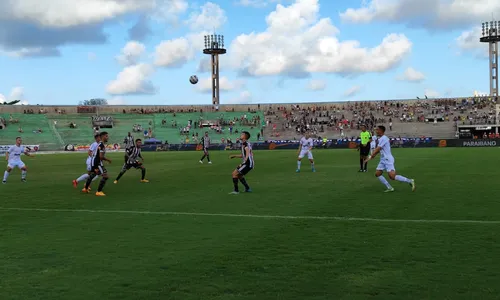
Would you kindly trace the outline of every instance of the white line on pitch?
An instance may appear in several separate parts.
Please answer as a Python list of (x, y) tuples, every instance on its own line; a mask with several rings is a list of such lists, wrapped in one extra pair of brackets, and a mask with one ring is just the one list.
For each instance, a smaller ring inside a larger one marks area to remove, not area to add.
[(371, 218), (349, 217), (323, 216), (297, 216), (275, 215), (234, 214), (224, 213), (178, 212), (154, 211), (136, 211), (114, 210), (100, 210), (78, 209), (55, 209), (33, 208), (12, 208), (0, 207), (0, 210), (5, 211), (17, 211), (40, 212), (57, 212), (80, 213), (103, 214), (125, 214), (148, 215), (159, 215), (182, 216), (196, 216), (219, 217), (246, 218), (277, 219), (306, 220), (325, 220), (340, 221), (363, 222), (388, 223), (437, 223), (460, 224), (500, 224), (500, 220), (450, 220), (428, 219), (385, 219)]

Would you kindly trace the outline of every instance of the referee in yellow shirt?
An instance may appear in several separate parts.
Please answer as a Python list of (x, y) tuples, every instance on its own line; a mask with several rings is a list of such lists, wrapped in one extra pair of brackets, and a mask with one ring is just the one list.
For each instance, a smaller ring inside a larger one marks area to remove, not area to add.
[(367, 172), (367, 164), (365, 161), (368, 156), (369, 156), (370, 148), (370, 144), (372, 136), (371, 136), (370, 132), (367, 131), (366, 125), (361, 125), (361, 127), (360, 140), (361, 140), (359, 148), (360, 154), (360, 168), (359, 172)]

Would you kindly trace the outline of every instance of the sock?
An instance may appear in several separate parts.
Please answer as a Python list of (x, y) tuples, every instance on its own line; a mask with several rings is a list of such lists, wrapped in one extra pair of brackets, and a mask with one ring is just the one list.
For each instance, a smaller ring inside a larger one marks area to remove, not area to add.
[(27, 172), (26, 170), (22, 170), (21, 173), (21, 177), (24, 181), (25, 178), (26, 180)]
[(88, 179), (90, 176), (89, 174), (84, 174), (82, 175), (78, 178), (76, 180), (77, 182), (81, 182)]
[(93, 179), (97, 177), (97, 174), (93, 173), (91, 173), (89, 177), (88, 177), (86, 182), (84, 188), (87, 189), (89, 188), (91, 183), (93, 180)]
[(144, 168), (142, 168), (141, 171), (142, 172), (141, 175), (141, 177), (142, 175), (141, 180), (144, 180), (146, 175), (146, 169)]
[(367, 167), (368, 163), (364, 163), (364, 169), (362, 170), (367, 170)]
[(411, 181), (411, 180), (405, 177), (400, 175), (396, 175), (395, 180), (406, 183), (410, 183)]
[(239, 192), (238, 182), (238, 178), (233, 178), (232, 181), (233, 179), (234, 191), (235, 192)]
[(300, 170), (301, 165), (301, 161), (297, 161), (297, 169)]
[(93, 180), (92, 178), (92, 182), (97, 181), (95, 180), (99, 179), (99, 176), (96, 175), (94, 178)]
[(8, 175), (9, 177), (9, 172), (5, 171), (4, 174), (3, 181), (7, 181)]
[(207, 155), (203, 155), (201, 159), (199, 160), (202, 161), (203, 161), (206, 156)]
[(102, 192), (103, 189), (105, 185), (107, 180), (109, 179), (105, 177), (102, 177), (102, 178), (99, 184), (97, 192)]
[(314, 169), (315, 169), (315, 167), (314, 163), (311, 163), (311, 168)]
[(364, 159), (360, 158), (360, 170), (364, 170)]
[(122, 170), (119, 174), (115, 180), (117, 181), (125, 174), (126, 170)]
[(392, 189), (392, 187), (389, 183), (384, 176), (379, 176), (378, 178), (381, 183), (385, 185), (387, 189)]
[(242, 177), (239, 179), (242, 184), (244, 185), (245, 189), (246, 190), (250, 190), (250, 188), (245, 178), (243, 177)]
[(208, 154), (206, 157), (207, 157), (208, 162), (210, 162), (210, 158)]

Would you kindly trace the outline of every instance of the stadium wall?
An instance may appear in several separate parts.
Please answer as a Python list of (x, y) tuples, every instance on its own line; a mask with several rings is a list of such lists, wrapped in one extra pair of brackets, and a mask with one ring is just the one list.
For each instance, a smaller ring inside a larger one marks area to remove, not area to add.
[[(139, 110), (141, 109), (159, 111), (158, 110), (176, 111), (177, 112), (181, 111), (188, 112), (191, 110), (215, 111), (215, 107), (211, 105), (118, 105), (96, 106), (60, 105), (2, 105), (0, 108), (0, 113), (23, 113), (27, 110), (32, 110), (37, 114), (40, 110), (44, 110), (44, 113), (55, 114), (62, 110), (66, 114), (86, 114), (91, 115), (96, 113), (100, 114), (113, 113), (123, 113), (124, 109), (128, 113), (132, 110)], [(277, 103), (255, 104), (223, 105), (218, 105), (218, 110), (222, 112), (228, 110), (242, 111), (255, 110), (260, 110), (264, 111), (269, 109), (276, 110), (283, 107), (290, 109), (294, 106), (307, 107), (311, 107), (349, 105), (353, 105), (357, 103), (373, 102), (376, 100), (365, 100), (363, 101), (335, 102), (321, 102), (299, 103)], [(375, 102), (384, 102), (393, 103), (405, 101), (408, 104), (426, 102), (432, 102), (436, 100), (452, 100), (459, 101), (468, 97), (461, 98), (447, 98), (419, 100), (413, 99), (378, 100)], [(84, 113), (86, 107), (91, 109)], [(96, 112), (92, 112), (95, 108)]]

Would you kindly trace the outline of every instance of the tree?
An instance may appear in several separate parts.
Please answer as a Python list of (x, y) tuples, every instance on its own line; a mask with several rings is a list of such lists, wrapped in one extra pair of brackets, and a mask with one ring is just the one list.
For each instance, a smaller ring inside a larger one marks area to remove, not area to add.
[(100, 98), (92, 98), (94, 99), (90, 99), (82, 101), (80, 104), (86, 106), (101, 106), (108, 105), (108, 103), (106, 99)]
[(1, 105), (14, 105), (20, 102), (22, 100), (15, 100), (13, 101), (1, 103), (0, 104)]

